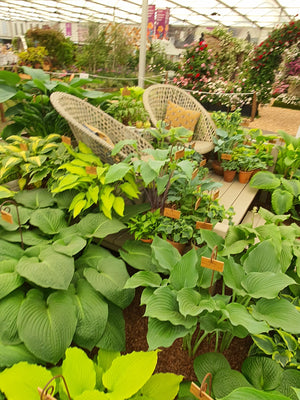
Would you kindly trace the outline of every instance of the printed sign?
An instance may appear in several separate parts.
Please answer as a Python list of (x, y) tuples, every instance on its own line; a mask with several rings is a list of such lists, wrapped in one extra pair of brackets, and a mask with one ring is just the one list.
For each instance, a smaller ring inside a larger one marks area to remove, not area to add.
[(183, 157), (185, 153), (185, 151), (183, 148), (182, 150), (176, 151), (175, 154), (175, 160), (177, 160)]

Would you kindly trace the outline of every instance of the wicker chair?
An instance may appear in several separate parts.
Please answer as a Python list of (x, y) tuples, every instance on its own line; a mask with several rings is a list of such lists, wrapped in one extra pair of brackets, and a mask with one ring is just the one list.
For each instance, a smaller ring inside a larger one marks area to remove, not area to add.
[[(61, 116), (65, 118), (69, 125), (77, 141), (81, 141), (91, 148), (94, 153), (104, 162), (112, 164), (116, 161), (110, 154), (115, 144), (122, 140), (131, 139), (135, 139), (139, 150), (152, 147), (150, 143), (142, 137), (140, 133), (136, 130), (128, 127), (124, 125), (100, 109), (77, 97), (63, 92), (55, 92), (51, 94), (50, 99), (53, 106)], [(121, 159), (125, 158), (128, 154), (133, 152), (133, 148), (127, 144), (117, 156)], [(102, 138), (90, 129), (94, 127), (102, 133)]]
[(213, 138), (216, 134), (216, 127), (209, 114), (201, 104), (190, 94), (184, 90), (172, 85), (164, 84), (156, 84), (149, 87), (144, 91), (143, 100), (145, 108), (149, 114), (152, 124), (156, 127), (158, 120), (164, 120), (167, 108), (168, 100), (188, 110), (200, 111), (201, 115), (195, 127), (193, 138), (194, 149), (201, 154), (209, 153), (214, 147)]

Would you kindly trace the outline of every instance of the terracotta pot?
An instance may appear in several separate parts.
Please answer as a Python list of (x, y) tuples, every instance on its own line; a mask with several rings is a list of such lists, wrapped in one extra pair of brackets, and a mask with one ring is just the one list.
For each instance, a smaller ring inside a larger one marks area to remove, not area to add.
[(258, 172), (262, 170), (258, 168), (258, 169), (253, 170), (252, 173), (251, 178), (253, 176)]
[(217, 160), (213, 160), (212, 163), (212, 167), (215, 173), (220, 176), (223, 176), (223, 171), (224, 173), (223, 167), (221, 167), (221, 162)]
[(178, 250), (181, 255), (183, 254), (186, 246), (186, 244), (178, 243), (167, 239), (168, 242), (174, 246), (172, 247), (174, 247)]
[(239, 171), (239, 182), (242, 183), (248, 183), (252, 175), (252, 172), (254, 171)]
[(224, 181), (228, 182), (232, 182), (236, 174), (236, 170), (224, 170)]

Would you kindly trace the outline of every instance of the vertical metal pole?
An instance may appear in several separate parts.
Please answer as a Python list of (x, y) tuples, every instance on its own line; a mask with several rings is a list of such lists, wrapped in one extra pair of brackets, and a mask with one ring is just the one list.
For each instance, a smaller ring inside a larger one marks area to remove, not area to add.
[(139, 87), (144, 88), (145, 67), (146, 65), (146, 54), (147, 38), (147, 34), (148, 12), (148, 0), (143, 0), (142, 7), (141, 33), (140, 47), (139, 60), (138, 84)]

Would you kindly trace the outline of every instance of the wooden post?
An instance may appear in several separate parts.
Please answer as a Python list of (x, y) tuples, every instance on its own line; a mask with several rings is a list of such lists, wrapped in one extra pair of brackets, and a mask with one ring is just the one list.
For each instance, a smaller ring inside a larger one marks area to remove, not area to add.
[(255, 91), (253, 94), (252, 106), (251, 113), (251, 117), (250, 121), (252, 122), (254, 119), (256, 114), (257, 108), (257, 95)]
[(6, 121), (5, 119), (4, 110), (3, 103), (0, 103), (0, 108), (1, 122), (5, 122)]

